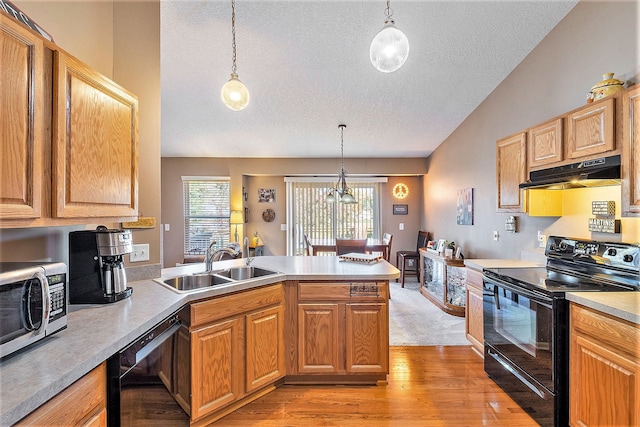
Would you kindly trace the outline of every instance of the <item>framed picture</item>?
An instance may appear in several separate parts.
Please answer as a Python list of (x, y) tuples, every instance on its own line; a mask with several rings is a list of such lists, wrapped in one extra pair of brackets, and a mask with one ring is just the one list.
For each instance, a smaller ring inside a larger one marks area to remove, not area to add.
[(275, 189), (267, 189), (262, 188), (258, 189), (258, 202), (261, 203), (268, 203), (275, 202)]
[(456, 213), (457, 211), (456, 220), (457, 224), (462, 225), (473, 225), (473, 188), (466, 188), (468, 189), (458, 190), (457, 196), (457, 200)]
[(435, 250), (440, 253), (444, 251), (446, 243), (446, 240), (444, 239), (439, 239), (436, 246)]
[(393, 207), (393, 215), (408, 215), (408, 205), (406, 204), (394, 204)]
[(431, 240), (427, 242), (427, 249), (431, 249), (434, 250), (435, 248), (436, 242)]

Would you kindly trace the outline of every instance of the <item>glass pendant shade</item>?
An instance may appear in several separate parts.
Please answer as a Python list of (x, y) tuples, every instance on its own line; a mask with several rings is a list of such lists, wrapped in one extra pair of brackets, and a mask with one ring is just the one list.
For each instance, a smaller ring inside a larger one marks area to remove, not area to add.
[(404, 33), (396, 28), (393, 20), (386, 20), (382, 29), (373, 39), (370, 46), (370, 59), (374, 67), (382, 72), (389, 73), (398, 70), (405, 62), (408, 57), (409, 51), (409, 43), (407, 38)]
[(230, 80), (221, 88), (221, 99), (226, 106), (232, 110), (239, 111), (245, 108), (249, 104), (250, 98), (249, 92), (245, 85), (239, 80), (237, 74), (233, 73), (232, 72)]
[(336, 202), (336, 198), (333, 192), (334, 191), (330, 191), (325, 200), (326, 203), (334, 203)]

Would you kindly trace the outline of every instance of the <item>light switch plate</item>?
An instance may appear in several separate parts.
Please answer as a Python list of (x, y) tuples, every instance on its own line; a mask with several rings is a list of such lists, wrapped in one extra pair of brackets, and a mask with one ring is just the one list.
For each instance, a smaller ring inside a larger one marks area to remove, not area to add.
[(132, 245), (133, 251), (129, 255), (129, 261), (134, 262), (149, 261), (149, 244), (138, 244), (136, 245)]
[(280, 227), (281, 231), (286, 231), (286, 224), (281, 224)]
[(404, 230), (404, 223), (399, 223), (399, 230), (402, 230), (400, 231)]

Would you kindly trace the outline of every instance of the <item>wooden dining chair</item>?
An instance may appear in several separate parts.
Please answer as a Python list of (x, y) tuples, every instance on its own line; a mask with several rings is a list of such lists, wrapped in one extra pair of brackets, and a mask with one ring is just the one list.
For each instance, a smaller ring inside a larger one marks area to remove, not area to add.
[(366, 251), (367, 239), (336, 239), (336, 254), (341, 255), (349, 253), (365, 253)]
[(303, 234), (304, 242), (304, 255), (306, 256), (310, 256), (311, 254), (311, 244), (308, 236), (306, 235), (308, 234)]
[(384, 258), (388, 263), (390, 259), (391, 248), (392, 246), (393, 235), (389, 233), (384, 233), (382, 241), (382, 244), (386, 246), (386, 248), (384, 254)]

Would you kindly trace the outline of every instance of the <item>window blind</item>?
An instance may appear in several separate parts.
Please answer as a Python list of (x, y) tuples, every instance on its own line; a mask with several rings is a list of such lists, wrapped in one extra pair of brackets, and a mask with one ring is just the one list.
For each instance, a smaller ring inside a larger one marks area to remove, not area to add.
[(287, 251), (291, 255), (302, 255), (304, 251), (304, 233), (311, 239), (360, 238), (369, 238), (380, 239), (380, 190), (381, 186), (380, 182), (369, 182), (361, 180), (347, 183), (353, 189), (357, 204), (346, 204), (338, 202), (332, 204), (324, 202), (330, 188), (335, 183), (302, 181), (287, 181), (287, 218), (295, 226), (289, 229)]
[(220, 248), (230, 242), (230, 184), (228, 179), (213, 179), (209, 177), (185, 177), (183, 181), (184, 221), (184, 255), (204, 254), (211, 241), (217, 242), (213, 247)]

